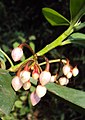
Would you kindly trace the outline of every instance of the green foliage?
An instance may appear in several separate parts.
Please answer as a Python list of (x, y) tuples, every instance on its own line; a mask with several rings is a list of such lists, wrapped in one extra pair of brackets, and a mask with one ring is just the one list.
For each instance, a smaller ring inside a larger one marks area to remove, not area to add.
[(3, 113), (8, 114), (9, 114), (11, 110), (13, 107), (16, 97), (16, 95), (14, 91), (11, 86), (11, 81), (12, 77), (10, 75), (8, 71), (0, 69), (0, 109)]
[(5, 60), (6, 62), (6, 60), (3, 54), (0, 52), (0, 64), (2, 69), (6, 69)]
[(85, 13), (85, 0), (70, 0), (70, 8), (71, 20), (81, 11), (80, 17), (82, 17)]
[(65, 25), (69, 25), (69, 21), (63, 16), (56, 11), (50, 8), (43, 8), (42, 10), (45, 17), (52, 26), (56, 26)]
[(79, 24), (74, 26), (75, 31), (77, 31), (85, 27), (85, 22), (81, 23), (79, 23)]
[(85, 34), (81, 33), (74, 33), (70, 35), (67, 40), (63, 41), (61, 45), (71, 44), (72, 43), (83, 46), (84, 48), (85, 46)]
[(85, 92), (83, 91), (77, 90), (63, 86), (58, 85), (53, 83), (50, 83), (46, 85), (47, 89), (54, 94), (60, 97), (69, 102), (73, 103), (74, 105), (78, 105), (77, 106), (82, 108), (85, 109)]
[(36, 80), (31, 77), (30, 76), (30, 80), (33, 85), (37, 85), (37, 80)]
[(36, 40), (36, 36), (32, 35), (30, 36), (29, 37), (29, 44), (33, 51), (35, 52), (35, 46), (34, 41)]
[[(45, 17), (49, 23), (53, 26), (69, 25), (69, 28), (57, 38), (51, 43), (38, 52), (37, 53), (38, 56), (41, 56), (45, 54), (58, 46), (60, 46), (72, 43), (80, 45), (85, 46), (85, 34), (79, 33), (72, 33), (74, 32), (81, 29), (81, 28), (85, 27), (85, 22), (83, 23), (78, 23), (80, 19), (85, 13), (85, 0), (70, 0), (70, 8), (71, 18), (71, 22), (70, 22), (63, 16), (56, 11), (50, 8), (43, 8), (42, 11)], [(15, 109), (17, 109), (16, 111), (18, 112), (19, 109), (19, 114), (22, 116), (26, 115), (30, 110), (29, 111), (29, 106), (25, 106), (26, 104), (27, 97), (28, 91), (24, 91), (26, 92), (25, 96), (21, 90), (22, 94), (21, 97), (16, 102), (15, 101), (16, 97), (16, 95), (14, 91), (11, 86), (11, 82), (12, 78), (7, 70), (4, 70), (0, 69), (0, 107), (1, 111), (5, 114), (9, 114), (12, 108), (13, 108), (14, 102), (15, 102)], [(46, 85), (47, 89), (51, 92), (69, 103), (73, 103), (72, 104), (81, 108), (85, 109), (85, 92), (66, 87), (61, 86), (54, 83), (50, 83)], [(12, 37), (11, 39), (10, 45), (14, 44), (13, 45), (12, 47), (17, 47), (20, 43), (25, 42), (27, 42), (25, 38), (24, 39), (24, 34), (21, 32), (15, 32)], [(23, 61), (19, 64), (16, 64), (15, 66), (11, 64), (12, 67), (8, 70), (11, 71), (16, 72), (21, 65), (24, 65), (28, 62), (29, 58), (25, 60), (25, 56), (24, 56), (21, 61)], [(29, 44), (35, 52), (35, 47), (34, 40), (36, 40), (36, 39), (35, 35), (31, 35), (29, 38)], [(31, 87), (30, 92), (34, 92), (37, 85), (39, 83), (31, 77), (30, 80), (33, 86)], [(0, 56), (1, 68), (6, 69), (4, 56), (0, 53)], [(10, 49), (7, 45), (6, 47), (6, 43), (2, 43), (2, 47), (5, 52), (11, 51), (10, 50)], [(17, 118), (16, 116), (18, 116), (16, 112), (13, 113), (15, 117), (11, 116), (3, 120), (9, 119), (7, 120), (9, 120)], [(9, 39), (10, 33), (8, 36), (7, 32), (4, 36), (5, 36), (6, 38), (7, 34)], [(5, 56), (9, 61), (11, 63), (7, 57), (5, 54)], [(33, 58), (33, 56), (30, 57)]]
[(15, 102), (15, 106), (18, 108), (22, 108), (22, 101), (18, 100)]

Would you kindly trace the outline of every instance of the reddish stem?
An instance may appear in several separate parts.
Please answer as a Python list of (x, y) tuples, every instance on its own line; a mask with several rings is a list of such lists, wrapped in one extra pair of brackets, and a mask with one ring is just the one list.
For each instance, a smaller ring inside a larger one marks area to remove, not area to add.
[(35, 63), (33, 73), (39, 73), (39, 70), (37, 65)]
[[(17, 76), (20, 76), (20, 73), (22, 70), (24, 68), (24, 70), (29, 71), (30, 69), (30, 62), (34, 62), (34, 60), (30, 60), (25, 64), (21, 65), (17, 73)], [(25, 69), (24, 67), (25, 66)], [(28, 66), (29, 66), (29, 67), (28, 68)]]
[(25, 43), (23, 43), (21, 44), (17, 47), (23, 48), (24, 46), (28, 48), (32, 53), (35, 57), (35, 54), (31, 47), (27, 44)]
[(67, 63), (65, 64), (69, 65), (69, 60), (67, 58)]
[(49, 72), (50, 64), (49, 65), (49, 61), (45, 56), (46, 66), (45, 71)]

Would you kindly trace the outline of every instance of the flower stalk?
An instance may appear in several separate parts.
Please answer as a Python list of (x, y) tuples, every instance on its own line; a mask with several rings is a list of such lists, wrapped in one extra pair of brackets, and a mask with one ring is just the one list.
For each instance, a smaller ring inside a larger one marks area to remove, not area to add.
[(0, 47), (0, 52), (4, 55), (9, 62), (12, 68), (14, 66), (13, 63), (6, 53), (2, 50), (1, 49)]

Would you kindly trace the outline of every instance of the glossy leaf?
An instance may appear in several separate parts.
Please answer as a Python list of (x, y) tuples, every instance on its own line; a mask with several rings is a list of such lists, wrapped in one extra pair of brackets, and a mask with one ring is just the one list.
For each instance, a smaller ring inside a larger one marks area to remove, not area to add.
[(69, 21), (63, 16), (56, 11), (50, 8), (43, 8), (42, 11), (45, 17), (51, 25), (55, 26), (64, 25), (69, 25)]
[[(85, 14), (85, 0), (70, 0), (70, 14), (71, 14), (71, 19), (73, 19), (79, 12), (81, 10), (80, 18), (82, 15)], [(81, 9), (82, 9), (82, 10)]]
[(74, 34), (70, 35), (68, 39), (62, 42), (62, 45), (71, 44), (72, 43), (84, 46), (85, 48), (85, 34), (79, 33), (72, 33)]
[(47, 89), (54, 94), (67, 101), (74, 104), (75, 105), (81, 108), (84, 108), (85, 110), (85, 92), (83, 91), (78, 90), (70, 88), (63, 86), (58, 85), (54, 83), (50, 83), (46, 85)]
[(3, 113), (8, 114), (9, 114), (12, 109), (13, 106), (16, 98), (16, 95), (14, 91), (11, 86), (11, 79), (12, 79), (10, 75), (7, 70), (4, 70), (0, 69), (0, 109)]

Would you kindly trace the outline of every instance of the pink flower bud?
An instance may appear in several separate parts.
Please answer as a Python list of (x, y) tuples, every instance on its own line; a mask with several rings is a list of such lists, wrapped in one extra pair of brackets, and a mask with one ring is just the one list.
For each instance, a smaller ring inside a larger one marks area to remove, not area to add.
[(18, 47), (13, 49), (11, 54), (12, 58), (15, 62), (20, 60), (21, 59), (23, 55), (23, 51), (22, 48)]
[(28, 81), (24, 83), (23, 86), (24, 90), (26, 90), (30, 89), (31, 85), (32, 84)]
[(78, 75), (79, 71), (77, 67), (75, 67), (74, 69), (73, 67), (72, 73), (74, 77)]
[(25, 70), (24, 70), (20, 72), (20, 79), (22, 83), (23, 83), (27, 82), (30, 78), (30, 72)]
[(23, 84), (20, 80), (18, 76), (15, 76), (12, 80), (12, 87), (13, 87), (15, 91), (17, 91), (21, 88)]
[(43, 97), (46, 93), (47, 90), (45, 86), (39, 85), (36, 87), (36, 94), (37, 94), (39, 98)]
[(72, 76), (72, 72), (68, 72), (66, 76), (69, 80)]
[(65, 77), (61, 77), (59, 80), (59, 84), (63, 86), (63, 85), (67, 85), (69, 82), (69, 80)]
[(65, 65), (64, 67), (63, 65), (63, 74), (65, 75), (69, 72), (70, 72), (71, 69), (69, 65)]
[(51, 77), (51, 73), (47, 71), (42, 71), (39, 78), (41, 85), (45, 85), (49, 82), (50, 82)]
[(34, 106), (41, 100), (36, 93), (37, 92), (32, 92), (30, 96), (30, 99), (33, 106)]

